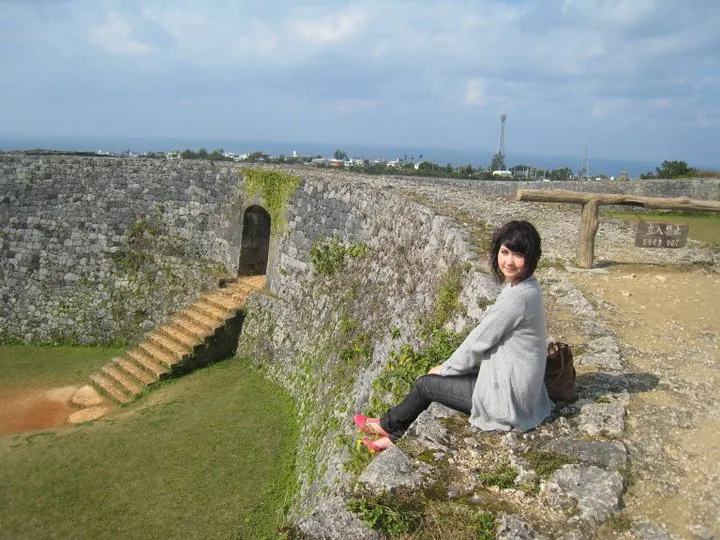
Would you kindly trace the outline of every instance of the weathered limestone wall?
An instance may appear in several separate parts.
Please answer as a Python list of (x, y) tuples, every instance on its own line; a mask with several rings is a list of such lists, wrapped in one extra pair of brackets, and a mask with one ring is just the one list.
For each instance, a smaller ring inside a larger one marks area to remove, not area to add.
[[(394, 350), (403, 345), (419, 346), (422, 325), (435, 315), (438, 294), (449, 274), (455, 272), (468, 294), (468, 316), (479, 317), (481, 301), (495, 298), (498, 288), (481, 268), (474, 250), (453, 221), (411, 201), (388, 186), (342, 183), (320, 178), (306, 179), (290, 201), (289, 214), (290, 234), (280, 242), (277, 263), (272, 269), (270, 295), (256, 295), (249, 303), (238, 352), (266, 370), (268, 374), (287, 388), (297, 399), (300, 431), (297, 467), (301, 490), (293, 508), (293, 518), (300, 520), (334, 513), (331, 503), (351, 486), (354, 437), (350, 413), (366, 406), (373, 392), (372, 384)], [(333, 275), (318, 275), (310, 256), (312, 245), (334, 235), (339, 246), (366, 245), (366, 255), (358, 258), (346, 257), (345, 263)]]
[[(0, 156), (0, 341), (105, 343), (132, 341), (213, 284), (219, 271), (237, 272), (242, 237), (242, 212), (251, 201), (244, 201), (239, 165), (222, 163), (114, 158), (40, 157), (4, 154)], [(301, 264), (315, 239), (340, 231), (351, 231), (356, 238), (370, 238), (378, 232), (368, 222), (372, 208), (362, 213), (348, 211), (349, 200), (319, 193), (343, 185), (366, 185), (385, 192), (396, 185), (424, 184), (468, 187), (482, 196), (513, 196), (517, 188), (566, 189), (626, 193), (663, 197), (719, 198), (720, 180), (711, 179), (610, 182), (490, 182), (394, 177), (364, 177), (356, 174), (299, 167), (292, 171), (304, 178), (319, 180), (319, 186), (293, 203), (294, 220), (305, 219), (293, 242), (279, 252), (275, 245), (271, 254), (271, 277), (276, 277), (281, 268)]]
[(421, 179), (423, 183), (444, 184), (457, 187), (468, 188), (488, 196), (504, 196), (513, 197), (518, 189), (562, 189), (598, 193), (613, 193), (640, 196), (665, 198), (686, 197), (694, 199), (711, 200), (720, 200), (720, 179), (712, 178), (693, 178), (692, 179), (662, 180), (602, 181), (485, 181), (445, 179)]
[[(408, 198), (398, 184), (465, 185), (465, 182), (365, 176), (297, 167), (302, 181), (287, 205), (288, 233), (271, 246), (269, 294), (256, 295), (249, 303), (238, 353), (249, 358), (292, 393), (297, 402), (301, 432), (297, 460), (300, 488), (291, 515), (309, 531), (312, 524), (350, 519), (336, 529), (345, 532), (356, 526), (341, 503), (363, 463), (353, 450), (355, 431), (350, 422), (352, 412), (363, 409), (374, 395), (373, 382), (386, 367), (389, 356), (404, 345), (419, 346), (423, 329), (436, 315), (450, 276), (456, 277), (462, 309), (449, 324), (458, 329), (471, 327), (499, 292), (477, 254), (467, 229)], [(95, 158), (31, 158), (0, 156), (0, 340), (42, 341), (63, 340), (94, 343), (130, 340), (159, 322), (215, 280), (213, 271), (237, 271), (244, 208), (261, 200), (246, 201), (238, 166), (200, 162), (175, 162)], [(718, 180), (677, 182), (579, 183), (472, 182), (468, 185), (480, 196), (512, 196), (518, 187), (613, 190), (634, 188), (639, 195), (717, 198)], [(311, 258), (312, 247), (329, 239), (330, 245), (349, 250), (334, 272), (319, 276)], [(593, 401), (597, 396), (588, 394), (589, 405), (607, 405)]]
[(34, 158), (0, 155), (0, 341), (105, 343), (131, 341), (216, 281), (217, 270), (236, 271), (238, 263), (243, 207), (242, 183), (237, 167), (220, 166), (206, 162), (175, 162), (102, 158)]

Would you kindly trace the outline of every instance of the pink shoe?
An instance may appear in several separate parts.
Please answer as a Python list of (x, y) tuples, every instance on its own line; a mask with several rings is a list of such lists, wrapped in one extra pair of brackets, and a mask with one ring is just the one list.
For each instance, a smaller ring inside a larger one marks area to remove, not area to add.
[(379, 418), (369, 418), (361, 414), (356, 414), (354, 417), (354, 424), (364, 433), (369, 434), (380, 435), (383, 437), (389, 437), (389, 435), (380, 425)]
[(360, 441), (372, 452), (380, 452), (394, 445), (389, 437), (383, 437), (374, 441), (368, 438), (364, 438)]

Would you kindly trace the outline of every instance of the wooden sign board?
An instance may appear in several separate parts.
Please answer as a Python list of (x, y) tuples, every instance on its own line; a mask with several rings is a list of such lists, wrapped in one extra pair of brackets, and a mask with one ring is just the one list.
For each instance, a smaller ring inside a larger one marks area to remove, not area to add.
[(689, 227), (688, 225), (659, 223), (654, 223), (641, 221), (637, 224), (637, 228), (635, 240), (635, 246), (640, 247), (669, 248), (675, 248), (684, 247), (687, 242)]

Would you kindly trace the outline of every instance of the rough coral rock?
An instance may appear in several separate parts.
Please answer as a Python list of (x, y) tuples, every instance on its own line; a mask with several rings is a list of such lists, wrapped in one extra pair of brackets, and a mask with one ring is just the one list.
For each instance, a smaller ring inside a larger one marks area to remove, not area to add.
[(623, 434), (625, 426), (625, 420), (626, 408), (621, 402), (612, 402), (610, 403), (588, 403), (582, 406), (579, 417), (578, 429), (585, 434), (592, 436), (619, 437)]
[(611, 370), (619, 370), (623, 369), (619, 348), (615, 338), (608, 335), (590, 341), (587, 345), (587, 350), (575, 359), (578, 365), (589, 365)]
[(498, 520), (496, 535), (496, 540), (545, 540), (547, 537), (538, 533), (534, 528), (519, 516), (515, 515), (502, 514)]
[(570, 510), (575, 504), (580, 520), (596, 525), (606, 520), (619, 508), (620, 498), (624, 490), (624, 482), (622, 477), (617, 471), (606, 471), (597, 467), (574, 464), (561, 467), (545, 484), (544, 491), (551, 503)]
[(320, 540), (380, 540), (380, 535), (366, 526), (360, 519), (346, 509), (344, 501), (339, 497), (334, 497), (324, 501), (314, 509), (309, 515), (298, 521), (298, 528), (309, 538)]
[(411, 458), (404, 453), (396, 446), (392, 446), (377, 456), (373, 461), (363, 472), (358, 479), (359, 483), (364, 484), (366, 489), (372, 492), (379, 493), (386, 491), (393, 491), (399, 488), (417, 489), (427, 481), (427, 475), (429, 468), (423, 464), (416, 465)]
[(587, 441), (568, 439), (558, 439), (546, 444), (542, 449), (546, 451), (558, 453), (574, 458), (588, 465), (594, 465), (608, 469), (622, 469), (627, 465), (628, 457), (626, 448), (621, 442)]

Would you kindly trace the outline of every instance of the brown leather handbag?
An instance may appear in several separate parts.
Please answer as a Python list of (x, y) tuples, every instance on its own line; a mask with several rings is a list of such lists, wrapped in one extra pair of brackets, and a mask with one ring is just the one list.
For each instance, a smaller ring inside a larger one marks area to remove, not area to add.
[(550, 342), (548, 346), (547, 362), (544, 380), (550, 399), (556, 402), (570, 402), (576, 400), (576, 387), (575, 385), (576, 373), (573, 362), (573, 354), (569, 345), (561, 342)]

